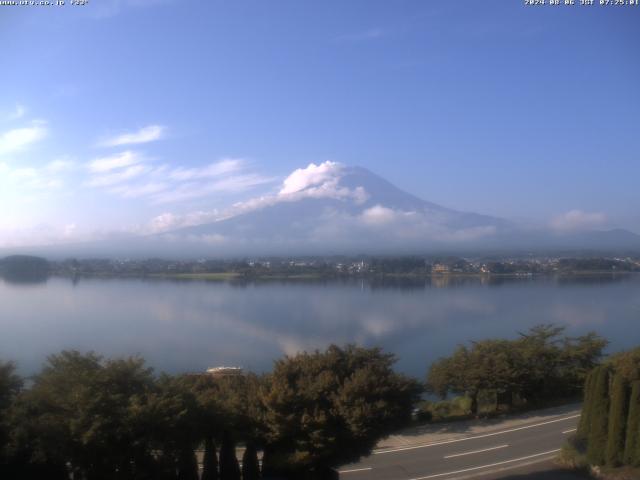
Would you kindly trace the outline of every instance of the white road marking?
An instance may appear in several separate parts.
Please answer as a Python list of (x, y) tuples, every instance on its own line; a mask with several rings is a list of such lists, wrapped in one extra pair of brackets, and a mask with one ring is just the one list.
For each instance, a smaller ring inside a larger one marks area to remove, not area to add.
[(566, 430), (561, 433), (565, 434), (570, 433), (577, 431), (577, 428), (573, 428), (573, 429)]
[(494, 436), (532, 428), (568, 420), (580, 417), (580, 414), (576, 414), (568, 417), (548, 421), (532, 425), (524, 426), (502, 431), (468, 437), (433, 443), (391, 449), (371, 452), (374, 455), (392, 453), (402, 451), (424, 448), (472, 440)]
[(476, 470), (493, 467), (506, 464), (511, 463), (522, 461), (541, 456), (548, 455), (559, 452), (561, 450), (559, 449), (549, 451), (540, 453), (519, 458), (495, 463), (482, 466), (475, 467), (444, 473), (435, 474), (426, 476), (413, 478), (408, 480), (423, 480), (445, 476), (463, 473)]
[(500, 449), (509, 447), (509, 444), (504, 444), (506, 445), (502, 445), (473, 451), (455, 454), (444, 456), (445, 459), (453, 458), (468, 455), (485, 452)]
[(364, 468), (361, 468), (345, 470), (340, 470), (337, 472), (341, 474), (348, 473), (352, 473), (364, 471), (368, 471), (372, 470), (372, 467), (368, 467)]

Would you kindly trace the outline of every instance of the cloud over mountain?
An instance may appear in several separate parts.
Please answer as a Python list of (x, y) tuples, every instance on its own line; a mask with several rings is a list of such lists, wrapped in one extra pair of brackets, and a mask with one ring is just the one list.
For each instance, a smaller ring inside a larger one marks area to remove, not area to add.
[[(227, 210), (215, 213), (215, 218), (209, 222), (168, 232), (160, 237), (175, 242), (181, 239), (193, 243), (211, 243), (211, 238), (215, 238), (219, 251), (258, 250), (283, 253), (290, 249), (301, 251), (339, 250), (390, 251), (394, 249), (421, 248), (447, 242), (465, 242), (491, 236), (510, 228), (509, 222), (493, 217), (452, 210), (423, 200), (399, 189), (380, 177), (363, 168), (346, 166), (336, 162), (324, 162), (297, 169), (284, 179), (277, 193), (237, 203)], [(155, 226), (170, 226), (192, 223), (183, 216), (170, 216), (166, 213), (161, 219), (172, 221), (156, 221)]]

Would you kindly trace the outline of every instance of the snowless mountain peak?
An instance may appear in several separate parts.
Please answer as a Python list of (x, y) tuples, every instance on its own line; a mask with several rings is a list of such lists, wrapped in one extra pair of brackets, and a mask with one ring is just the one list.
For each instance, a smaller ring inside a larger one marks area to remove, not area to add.
[(297, 169), (285, 178), (278, 193), (236, 204), (229, 214), (215, 222), (175, 230), (167, 234), (168, 239), (187, 238), (192, 242), (202, 241), (214, 242), (221, 250), (226, 246), (236, 249), (243, 247), (248, 251), (262, 251), (274, 253), (281, 250), (315, 252), (330, 251), (389, 251), (408, 248), (423, 248), (428, 245), (468, 241), (491, 236), (510, 227), (510, 223), (494, 217), (452, 210), (421, 199), (400, 189), (384, 179), (364, 168), (347, 166), (336, 162), (327, 161)]

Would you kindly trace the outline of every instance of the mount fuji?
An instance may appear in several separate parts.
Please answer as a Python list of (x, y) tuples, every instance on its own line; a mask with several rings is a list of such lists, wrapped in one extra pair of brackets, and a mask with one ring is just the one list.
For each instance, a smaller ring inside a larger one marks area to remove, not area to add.
[(161, 234), (156, 237), (170, 242), (185, 241), (193, 244), (206, 243), (214, 250), (234, 253), (257, 251), (270, 254), (305, 253), (365, 252), (390, 253), (468, 243), (507, 234), (515, 230), (509, 221), (481, 214), (457, 211), (423, 200), (400, 189), (366, 169), (359, 167), (351, 167), (332, 162), (326, 162), (319, 165), (312, 164), (305, 168), (297, 170), (287, 177), (278, 193), (234, 205), (225, 215), (213, 222), (179, 229)]
[(547, 228), (525, 229), (507, 220), (482, 214), (454, 210), (424, 200), (402, 190), (365, 168), (346, 166), (332, 161), (297, 169), (286, 178), (277, 193), (236, 204), (213, 222), (185, 227), (153, 236), (154, 243), (166, 243), (197, 251), (204, 249), (210, 254), (229, 255), (264, 254), (280, 255), (369, 253), (396, 254), (432, 251), (459, 251), (499, 249), (540, 251), (553, 249), (640, 250), (640, 236), (622, 229), (601, 231), (559, 232)]

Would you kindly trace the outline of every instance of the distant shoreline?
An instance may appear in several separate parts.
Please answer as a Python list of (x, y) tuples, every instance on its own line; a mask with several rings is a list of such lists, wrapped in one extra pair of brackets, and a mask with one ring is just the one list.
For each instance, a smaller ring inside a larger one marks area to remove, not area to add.
[(51, 274), (52, 277), (67, 278), (111, 278), (174, 280), (197, 281), (223, 281), (246, 280), (273, 281), (290, 280), (294, 281), (317, 280), (345, 280), (349, 279), (360, 280), (405, 279), (417, 280), (425, 279), (435, 279), (439, 280), (453, 278), (457, 279), (464, 278), (489, 279), (493, 278), (512, 279), (551, 278), (590, 277), (609, 276), (625, 276), (636, 275), (640, 272), (620, 271), (615, 272), (607, 271), (575, 271), (577, 272), (537, 273), (466, 273), (462, 272), (422, 274), (402, 273), (395, 273), (356, 275), (327, 275), (310, 273), (300, 274), (253, 274), (249, 275), (237, 272), (187, 273), (152, 273), (148, 274), (132, 273), (112, 273), (108, 272), (82, 273), (75, 275), (56, 273)]

